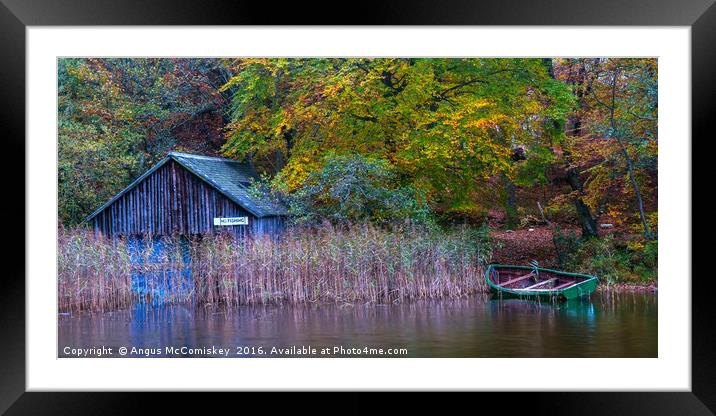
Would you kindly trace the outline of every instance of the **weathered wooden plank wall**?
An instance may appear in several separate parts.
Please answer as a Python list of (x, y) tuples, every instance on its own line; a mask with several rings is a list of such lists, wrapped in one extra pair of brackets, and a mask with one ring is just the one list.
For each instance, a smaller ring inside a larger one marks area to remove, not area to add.
[[(284, 218), (275, 216), (257, 218), (201, 179), (172, 160), (144, 179), (92, 219), (92, 226), (96, 231), (108, 236), (148, 234), (155, 235), (184, 235), (213, 234), (221, 232), (228, 232), (240, 238), (252, 233), (267, 234), (274, 236), (281, 232), (284, 226)], [(248, 217), (248, 225), (232, 226), (215, 226), (212, 220), (216, 217), (244, 217)]]

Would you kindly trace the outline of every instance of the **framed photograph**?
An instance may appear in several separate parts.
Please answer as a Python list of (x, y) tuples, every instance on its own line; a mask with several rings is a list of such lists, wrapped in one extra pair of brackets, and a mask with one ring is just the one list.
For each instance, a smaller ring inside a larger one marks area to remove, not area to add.
[[(177, 5), (154, 1), (139, 10), (128, 2), (69, 3), (1, 1), (4, 118), (11, 172), (23, 172), (24, 181), (9, 180), (7, 219), (25, 239), (9, 243), (12, 269), (3, 292), (2, 410), (10, 413), (96, 412), (98, 408), (133, 411), (143, 406), (133, 391), (464, 391), (527, 396), (513, 401), (521, 411), (604, 413), (709, 414), (716, 405), (709, 279), (692, 278), (692, 177), (692, 137), (706, 137), (716, 89), (713, 77), (716, 10), (711, 3), (515, 3), (512, 8), (456, 2), (450, 7), (426, 4), (399, 12), (386, 6), (320, 22), (309, 11), (290, 6), (267, 21), (268, 5)], [(252, 26), (294, 22), (298, 19), (308, 26)]]

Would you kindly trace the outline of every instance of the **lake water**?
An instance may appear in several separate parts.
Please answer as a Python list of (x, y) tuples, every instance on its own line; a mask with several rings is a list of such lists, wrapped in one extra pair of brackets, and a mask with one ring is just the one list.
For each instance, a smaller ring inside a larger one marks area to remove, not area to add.
[[(657, 357), (657, 294), (633, 292), (626, 293), (596, 292), (590, 298), (560, 303), (540, 303), (528, 300), (495, 298), (487, 295), (456, 300), (426, 301), (392, 305), (323, 305), (242, 307), (238, 308), (175, 306), (157, 308), (139, 305), (128, 311), (60, 315), (58, 322), (58, 357), (117, 357), (386, 357), (390, 356), (413, 357)], [(126, 355), (120, 354), (120, 348), (126, 348)]]

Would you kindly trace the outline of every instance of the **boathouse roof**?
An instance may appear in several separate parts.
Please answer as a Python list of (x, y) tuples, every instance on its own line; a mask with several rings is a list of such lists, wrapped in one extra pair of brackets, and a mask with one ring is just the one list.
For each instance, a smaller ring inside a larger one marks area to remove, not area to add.
[(286, 208), (278, 204), (262, 200), (251, 195), (249, 190), (252, 181), (259, 178), (256, 172), (249, 164), (232, 159), (175, 152), (170, 152), (167, 156), (90, 215), (85, 221), (90, 220), (109, 206), (130, 190), (140, 183), (147, 177), (171, 160), (173, 160), (220, 192), (228, 198), (248, 211), (256, 217), (262, 217), (286, 215)]

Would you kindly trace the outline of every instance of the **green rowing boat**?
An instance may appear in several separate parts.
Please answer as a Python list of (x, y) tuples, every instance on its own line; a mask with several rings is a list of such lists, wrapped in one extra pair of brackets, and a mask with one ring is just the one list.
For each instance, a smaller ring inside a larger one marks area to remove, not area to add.
[(564, 272), (532, 266), (517, 266), (493, 264), (488, 267), (485, 275), (487, 282), (492, 290), (502, 294), (521, 297), (537, 297), (568, 300), (591, 294), (595, 289), (598, 283), (597, 277), (588, 275)]

